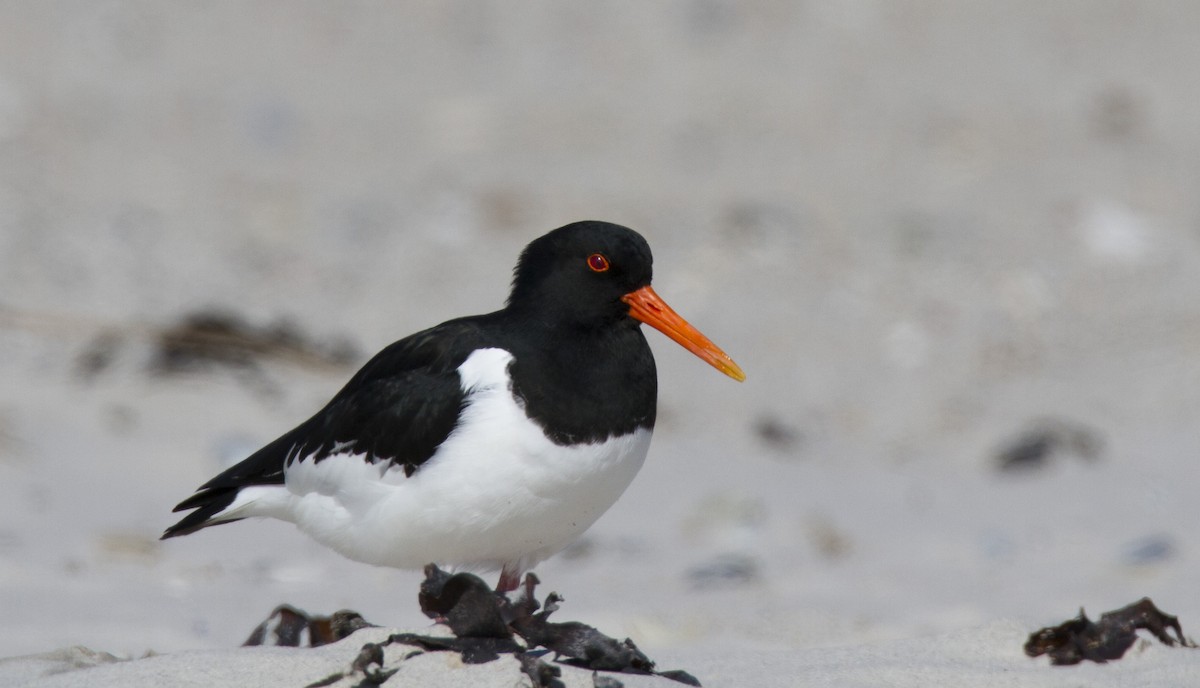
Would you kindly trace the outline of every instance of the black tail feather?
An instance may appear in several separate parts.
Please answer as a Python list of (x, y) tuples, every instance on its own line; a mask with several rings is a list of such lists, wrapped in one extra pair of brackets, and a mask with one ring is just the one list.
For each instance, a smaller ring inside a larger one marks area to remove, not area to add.
[(238, 518), (212, 521), (212, 517), (221, 512), (233, 502), (239, 490), (234, 487), (214, 490), (203, 490), (182, 502), (174, 508), (173, 512), (195, 509), (175, 524), (166, 529), (160, 539), (165, 539), (189, 534), (206, 527), (242, 520)]

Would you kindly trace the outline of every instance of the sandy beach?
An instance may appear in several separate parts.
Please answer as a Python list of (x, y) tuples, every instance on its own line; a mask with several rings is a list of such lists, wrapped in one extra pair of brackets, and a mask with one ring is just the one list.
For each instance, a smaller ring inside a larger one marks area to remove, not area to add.
[[(1200, 472), (1200, 90), (1194, 4), (682, 1), (607, 5), (411, 4), (156, 4), (120, 1), (0, 4), (0, 619), (0, 686), (303, 686), (348, 667), (364, 637), (314, 649), (238, 647), (280, 602), (323, 615), (349, 607), (389, 630), (431, 631), (415, 600), (421, 574), (359, 565), (322, 548), (283, 522), (243, 522), (160, 543), (172, 507), (210, 477), (314, 413), (369, 355), (395, 339), (448, 318), (500, 308), (518, 251), (535, 236), (579, 218), (605, 219), (638, 229), (655, 251), (655, 289), (739, 362), (749, 378), (739, 386), (651, 331), (659, 372), (659, 418), (646, 466), (619, 502), (577, 543), (536, 569), (545, 586), (567, 598), (558, 615), (634, 641), (663, 668), (688, 670), (708, 686), (1187, 686), (1200, 674), (1200, 652), (1143, 639), (1120, 661), (1056, 668), (1021, 651), (1028, 634), (1086, 611), (1093, 618), (1146, 596), (1200, 637), (1200, 536), (1191, 519)], [(442, 653), (401, 660), (387, 686), (511, 686), (524, 680), (512, 658), (469, 667)], [(170, 344), (196, 314), (219, 314), (255, 343), (234, 357), (173, 356)], [(566, 686), (593, 686), (591, 672), (564, 667)], [(625, 686), (672, 686), (666, 679), (620, 674)]]

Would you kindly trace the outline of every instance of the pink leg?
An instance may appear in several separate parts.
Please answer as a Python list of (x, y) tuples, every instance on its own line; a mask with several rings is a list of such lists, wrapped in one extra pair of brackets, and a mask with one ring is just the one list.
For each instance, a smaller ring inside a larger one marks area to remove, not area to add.
[(506, 564), (502, 569), (499, 581), (496, 588), (496, 592), (503, 593), (508, 593), (517, 590), (520, 585), (521, 575), (521, 571), (512, 568)]

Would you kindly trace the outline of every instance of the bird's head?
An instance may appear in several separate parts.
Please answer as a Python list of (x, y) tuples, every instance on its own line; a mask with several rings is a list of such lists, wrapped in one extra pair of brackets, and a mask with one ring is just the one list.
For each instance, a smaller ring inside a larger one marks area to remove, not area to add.
[(602, 328), (638, 322), (649, 324), (722, 372), (739, 381), (746, 379), (744, 373), (731, 358), (666, 304), (651, 288), (653, 258), (648, 244), (640, 234), (626, 227), (599, 221), (584, 221), (570, 224), (552, 231), (530, 243), (523, 252), (515, 270), (507, 308), (537, 314), (553, 324), (568, 324), (587, 329)]

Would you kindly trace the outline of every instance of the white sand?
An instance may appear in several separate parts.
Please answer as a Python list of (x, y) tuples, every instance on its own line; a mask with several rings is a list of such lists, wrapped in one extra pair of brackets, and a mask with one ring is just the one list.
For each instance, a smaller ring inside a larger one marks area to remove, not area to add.
[[(1182, 685), (1200, 672), (1200, 652), (1154, 647), (1112, 665), (1055, 668), (1020, 655), (1026, 633), (1086, 609), (1093, 615), (1148, 596), (1200, 634), (1200, 535), (1193, 516), (1200, 487), (1200, 100), (1194, 3), (680, 2), (515, 8), (506, 3), (301, 6), (280, 2), (210, 6), (121, 2), (7, 3), (0, 7), (0, 656), (26, 656), (78, 645), (123, 657), (160, 656), (38, 680), (124, 685), (224, 672), (233, 686), (264, 673), (296, 686), (343, 660), (337, 647), (312, 653), (233, 650), (280, 601), (319, 613), (353, 607), (378, 624), (422, 628), (414, 596), (419, 575), (358, 566), (309, 542), (284, 523), (242, 523), (159, 544), (171, 507), (224, 465), (304, 419), (353, 372), (270, 362), (253, 384), (226, 372), (162, 379), (145, 373), (154, 331), (196, 307), (223, 305), (260, 324), (286, 316), (315, 338), (348, 337), (366, 352), (445, 318), (499, 307), (517, 251), (542, 230), (588, 216), (626, 223), (645, 232), (657, 256), (656, 290), (740, 362), (750, 379), (737, 386), (652, 332), (660, 370), (660, 422), (646, 468), (623, 499), (572, 551), (539, 567), (547, 588), (567, 596), (561, 615), (634, 640), (664, 667), (689, 669), (709, 685), (769, 684), (781, 673), (799, 685)], [(1062, 454), (1044, 472), (1001, 477), (991, 463), (998, 446), (1042, 415), (1086, 424), (1105, 441), (1095, 463)], [(78, 363), (104, 331), (119, 336), (108, 368), (85, 380)], [(19, 684), (55, 660), (4, 661), (0, 683)], [(746, 575), (704, 587), (691, 573), (733, 560)], [(756, 428), (771, 419), (795, 434), (783, 447), (765, 442)], [(503, 665), (487, 666), (479, 681), (511, 681)]]
[[(1042, 662), (1032, 663), (1014, 645), (1024, 632), (1017, 623), (998, 622), (945, 635), (852, 646), (790, 650), (749, 649), (731, 652), (686, 650), (666, 653), (671, 660), (685, 663), (710, 686), (771, 685), (862, 687), (893, 686), (897, 688), (964, 685), (982, 688), (1061, 686), (1065, 685), (1186, 686), (1195, 681), (1196, 659), (1191, 654), (1146, 644), (1136, 647), (1119, 663), (1048, 668)], [(0, 686), (26, 685), (39, 688), (146, 685), (204, 686), (304, 686), (337, 673), (346, 673), (363, 642), (378, 642), (390, 632), (371, 628), (337, 644), (316, 649), (252, 648), (233, 650), (192, 650), (77, 669), (77, 663), (90, 663), (92, 658), (73, 653), (0, 659)], [(405, 659), (408, 650), (394, 645), (385, 650), (385, 668), (397, 670), (386, 685), (435, 687), (506, 687), (528, 682), (511, 656), (483, 665), (465, 665), (452, 653), (428, 653)], [(607, 673), (629, 687), (650, 686), (665, 688), (683, 685), (661, 677)], [(592, 672), (564, 665), (561, 679), (567, 687), (591, 688)], [(353, 674), (332, 685), (350, 686), (362, 681), (362, 674)]]

